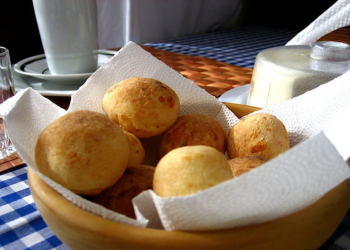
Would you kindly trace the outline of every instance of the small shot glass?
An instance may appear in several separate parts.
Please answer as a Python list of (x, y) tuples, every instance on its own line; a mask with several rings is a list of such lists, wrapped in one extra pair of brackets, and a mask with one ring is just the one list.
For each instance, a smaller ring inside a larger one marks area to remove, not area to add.
[[(11, 65), (9, 51), (6, 47), (0, 47), (0, 101), (0, 105), (15, 94), (15, 90), (13, 80), (12, 68)], [(6, 131), (6, 126), (4, 120), (0, 114), (0, 160), (1, 160), (11, 155), (16, 152), (16, 151), (10, 140)]]

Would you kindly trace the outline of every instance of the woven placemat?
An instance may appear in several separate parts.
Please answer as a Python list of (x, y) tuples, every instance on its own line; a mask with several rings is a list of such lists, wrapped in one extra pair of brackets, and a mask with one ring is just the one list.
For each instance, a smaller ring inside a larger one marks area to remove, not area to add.
[(0, 160), (0, 173), (4, 172), (10, 169), (21, 166), (25, 164), (22, 160), (17, 153), (15, 153), (9, 156), (4, 159)]
[(221, 96), (222, 94), (231, 89), (250, 83), (252, 73), (252, 69), (233, 65), (202, 57), (180, 54), (144, 46), (142, 46), (145, 50), (149, 52), (154, 56), (162, 61), (170, 67), (182, 74), (184, 76), (191, 80), (196, 84), (204, 89), (209, 93), (217, 97)]
[(318, 41), (334, 41), (341, 42), (345, 43), (350, 44), (350, 26), (346, 26), (341, 28), (340, 28), (318, 39)]
[[(202, 57), (180, 54), (162, 50), (146, 46), (141, 46), (147, 51), (170, 67), (177, 71), (214, 96), (218, 97), (229, 90), (250, 83), (253, 70), (249, 68), (245, 68)], [(328, 34), (320, 38), (319, 41), (335, 41), (344, 42), (350, 44), (350, 26), (346, 26)], [(17, 154), (13, 154), (13, 155), (0, 162), (0, 173), (9, 169), (23, 165), (24, 163)], [(58, 105), (66, 109), (69, 107), (70, 98), (51, 97), (51, 100)], [(111, 50), (120, 50), (118, 48)]]

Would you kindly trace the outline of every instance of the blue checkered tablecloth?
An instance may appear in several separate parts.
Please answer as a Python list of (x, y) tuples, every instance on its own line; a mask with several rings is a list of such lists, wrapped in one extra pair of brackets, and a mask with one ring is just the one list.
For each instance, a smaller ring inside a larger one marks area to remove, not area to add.
[[(27, 179), (27, 166), (23, 166), (0, 174), (0, 249), (10, 250), (37, 249), (68, 249), (51, 231), (44, 222), (37, 210), (30, 192)], [(199, 35), (171, 40), (163, 43), (150, 43), (144, 44), (152, 47), (178, 53), (205, 57), (243, 67), (253, 68), (256, 55), (262, 50), (271, 47), (282, 46), (298, 33), (295, 31), (258, 27), (248, 27), (245, 28)], [(334, 233), (319, 250), (350, 250), (350, 209), (342, 222)]]
[(146, 43), (145, 45), (156, 48), (177, 53), (195, 56), (200, 56), (235, 65), (248, 68), (253, 68), (256, 56), (262, 50), (273, 47), (283, 46), (297, 34), (298, 31), (261, 27), (252, 26), (253, 27), (248, 27), (231, 30), (203, 34), (171, 40), (164, 43)]
[(0, 174), (0, 249), (9, 249), (13, 250), (30, 249), (36, 249), (40, 250), (47, 249), (68, 249), (51, 231), (44, 222), (37, 210), (30, 192), (27, 179), (27, 166), (23, 166), (13, 170)]

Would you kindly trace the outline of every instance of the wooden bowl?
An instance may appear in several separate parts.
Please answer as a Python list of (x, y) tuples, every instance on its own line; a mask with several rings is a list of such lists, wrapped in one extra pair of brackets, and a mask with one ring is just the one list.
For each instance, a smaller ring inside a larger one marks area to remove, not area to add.
[(278, 249), (300, 249), (317, 249), (330, 237), (345, 216), (350, 204), (350, 179), (348, 179), (330, 191), (315, 203), (304, 209), (291, 215), (265, 223), (241, 227), (227, 230), (199, 232), (184, 232), (178, 231), (170, 232), (162, 230), (139, 228), (114, 222), (92, 214), (79, 208), (68, 201), (48, 185), (32, 170), (28, 168), (28, 178), (31, 192), (38, 210), (46, 223), (59, 239), (72, 249), (96, 249), (100, 250), (109, 249), (179, 249), (183, 250), (190, 249), (233, 249), (256, 250), (267, 249), (271, 250)]
[[(317, 249), (329, 238), (343, 219), (350, 206), (350, 179), (348, 179), (327, 193), (315, 203), (300, 211), (288, 216), (268, 222), (226, 230), (195, 232), (174, 231), (170, 232), (162, 230), (139, 228), (111, 221), (87, 212), (68, 201), (43, 181), (34, 171), (29, 168), (28, 173), (29, 186), (37, 208), (46, 223), (56, 236), (71, 249), (96, 249), (100, 250), (107, 249), (129, 249), (133, 250), (142, 249), (150, 249), (154, 250), (173, 249), (189, 250), (196, 249), (227, 249), (258, 250), (265, 249), (274, 250)], [(259, 109), (243, 105), (233, 104), (227, 106), (240, 117)]]
[[(133, 249), (179, 249), (183, 250), (190, 249), (241, 249), (245, 250), (264, 249), (292, 249), (317, 249), (331, 236), (344, 217), (350, 206), (350, 179), (348, 179), (327, 193), (315, 203), (296, 213), (279, 219), (264, 223), (226, 230), (199, 232), (182, 232), (178, 231), (170, 232), (154, 229), (139, 228), (114, 222), (95, 215), (81, 209), (68, 201), (48, 185), (32, 170), (28, 168), (28, 177), (30, 189), (36, 205), (45, 222), (61, 241), (72, 249)], [(240, 117), (259, 109), (243, 105), (232, 104), (227, 106)]]

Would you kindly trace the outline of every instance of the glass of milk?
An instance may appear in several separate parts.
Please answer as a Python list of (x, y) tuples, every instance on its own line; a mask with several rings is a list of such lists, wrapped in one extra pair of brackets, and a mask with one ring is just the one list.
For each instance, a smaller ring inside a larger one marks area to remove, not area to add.
[(321, 85), (339, 76), (349, 70), (350, 60), (350, 45), (338, 42), (325, 41), (323, 42), (317, 42), (311, 45), (289, 46), (283, 46), (267, 49), (260, 52), (257, 56), (254, 67), (249, 95), (248, 96), (247, 104), (253, 106), (264, 108), (273, 105), (300, 95)]

